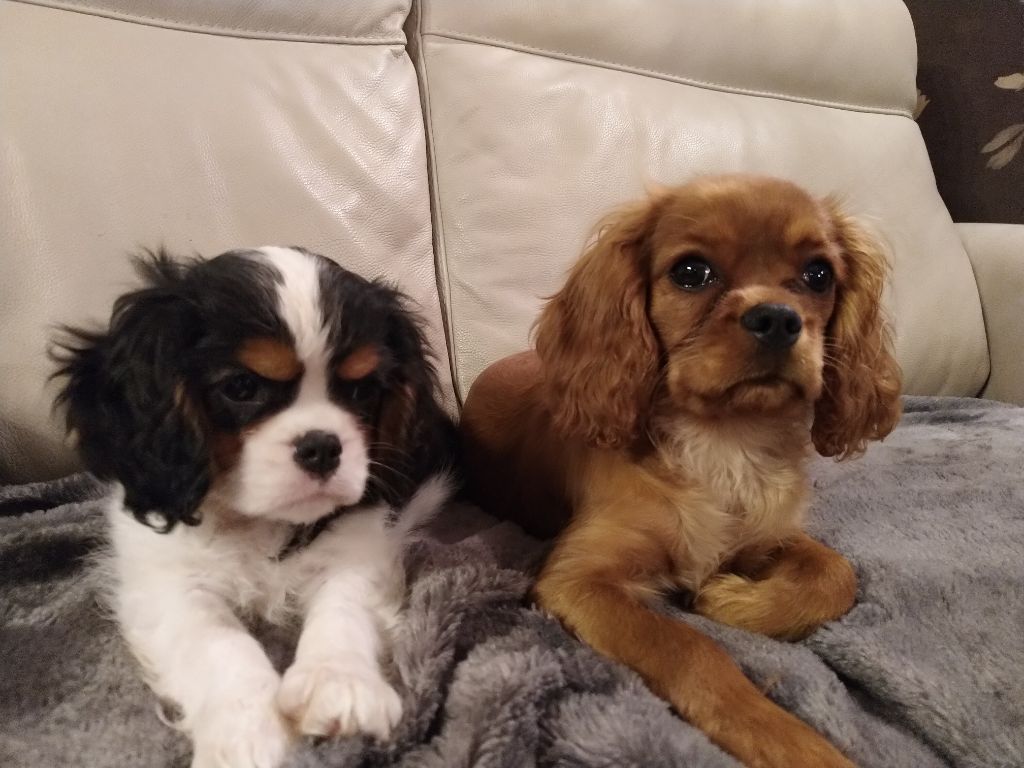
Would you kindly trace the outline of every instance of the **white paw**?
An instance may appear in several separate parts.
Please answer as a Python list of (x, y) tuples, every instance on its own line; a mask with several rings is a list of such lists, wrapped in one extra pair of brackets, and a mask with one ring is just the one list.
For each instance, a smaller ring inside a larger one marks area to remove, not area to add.
[(286, 672), (278, 693), (277, 701), (281, 712), (293, 722), (302, 734), (334, 737), (366, 733), (385, 740), (401, 717), (402, 707), (400, 698), (376, 667), (358, 663), (334, 660), (313, 664), (296, 663)]
[(195, 719), (192, 735), (194, 748), (192, 768), (276, 768), (283, 762), (293, 738), (287, 723), (278, 711), (275, 700), (278, 685), (275, 679), (244, 687), (229, 697), (210, 702)]

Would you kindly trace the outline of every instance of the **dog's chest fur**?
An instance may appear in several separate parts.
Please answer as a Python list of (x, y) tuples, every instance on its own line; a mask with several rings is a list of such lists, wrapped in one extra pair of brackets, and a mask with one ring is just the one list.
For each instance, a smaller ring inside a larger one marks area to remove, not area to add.
[(719, 429), (683, 422), (676, 427), (662, 447), (661, 456), (681, 484), (675, 503), (679, 516), (680, 541), (676, 559), (679, 579), (685, 586), (696, 588), (727, 560), (741, 550), (754, 546), (771, 547), (801, 526), (806, 504), (806, 480), (802, 470), (802, 459), (805, 454), (806, 436), (781, 434), (777, 431), (755, 425)]
[[(117, 585), (118, 610), (124, 610), (123, 602), (154, 588), (198, 590), (217, 597), (241, 616), (258, 617), (277, 625), (287, 625), (301, 620), (302, 604), (310, 591), (317, 587), (327, 572), (342, 562), (354, 564), (353, 572), (394, 583), (371, 585), (393, 600), (394, 606), (379, 606), (384, 613), (396, 612), (401, 599), (402, 571), (397, 542), (386, 532), (384, 506), (354, 511), (338, 519), (308, 546), (283, 558), (278, 557), (295, 530), (290, 526), (265, 520), (227, 522), (209, 513), (200, 526), (193, 528), (179, 527), (163, 535), (137, 523), (121, 508), (119, 499), (114, 499), (109, 512), (114, 557), (105, 564), (111, 572), (110, 584)], [(377, 564), (372, 568), (359, 566), (363, 562)]]

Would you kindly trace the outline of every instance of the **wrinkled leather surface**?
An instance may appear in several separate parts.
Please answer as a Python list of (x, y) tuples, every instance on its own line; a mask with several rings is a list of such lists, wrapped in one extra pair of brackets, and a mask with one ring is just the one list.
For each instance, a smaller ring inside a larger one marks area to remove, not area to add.
[(733, 91), (773, 95), (840, 105), (846, 108), (909, 113), (915, 105), (916, 49), (911, 18), (902, 3), (891, 0), (859, 0), (855, 3), (827, 2), (820, 0), (604, 0), (595, 3), (576, 0), (520, 0), (492, 3), (471, 0), (422, 0), (422, 25), (429, 34), (530, 52), (545, 56)]
[[(917, 128), (908, 117), (915, 98), (913, 29), (899, 0), (823, 3), (818, 0), (606, 0), (602, 2), (423, 0), (409, 48), (417, 56), (430, 140), (425, 153), (416, 77), (402, 44), (408, 0), (326, 3), (315, 0), (103, 0), (48, 2), (0, 0), (0, 407), (0, 481), (52, 477), (73, 465), (49, 410), (44, 344), (54, 323), (104, 322), (113, 298), (132, 283), (125, 253), (147, 244), (210, 254), (239, 245), (302, 243), (362, 272), (392, 276), (426, 308), (443, 380), (449, 371), (434, 280), (443, 285), (462, 393), (487, 362), (523, 346), (542, 297), (556, 290), (597, 216), (654, 182), (675, 183), (701, 172), (744, 170), (787, 175), (818, 193), (838, 192), (889, 241), (896, 256), (895, 280), (888, 301), (898, 327), (898, 349), (911, 393), (976, 394), (988, 376), (988, 352), (974, 272), (938, 195)], [(980, 245), (974, 255), (989, 329), (1014, 327), (1003, 280), (1013, 272), (1013, 249), (979, 266)], [(986, 395), (1019, 400), (1013, 341), (1008, 333), (992, 340), (993, 374)], [(433, 272), (425, 154), (431, 163), (438, 273)]]
[(409, 11), (410, 0), (361, 0), (357, 2), (326, 2), (320, 0), (168, 0), (18, 0), (36, 5), (137, 22), (142, 24), (231, 36), (365, 44), (404, 44), (403, 26)]
[[(13, 2), (0, 2), (0, 375), (0, 480), (17, 481), (53, 476), (74, 466), (49, 407), (54, 390), (43, 385), (51, 369), (43, 350), (54, 324), (105, 323), (113, 299), (133, 282), (126, 254), (141, 246), (166, 246), (174, 252), (212, 255), (233, 247), (300, 243), (368, 276), (385, 275), (395, 280), (425, 308), (443, 380), (449, 376), (435, 282), (423, 128), (414, 69), (401, 44), (320, 44), (202, 34)], [(401, 40), (405, 3), (357, 3), (361, 20), (349, 34), (387, 34)], [(340, 34), (347, 15), (339, 12), (327, 33)], [(319, 6), (311, 1), (293, 4), (296, 14)], [(271, 4), (283, 19), (289, 6), (282, 2)]]
[(1024, 225), (983, 223), (957, 224), (958, 230), (971, 260), (979, 289), (987, 333), (992, 372), (982, 394), (987, 398), (1024, 405)]
[[(894, 253), (894, 278), (888, 304), (896, 322), (898, 351), (909, 394), (977, 394), (987, 377), (988, 359), (980, 303), (970, 263), (936, 188), (921, 135), (908, 113), (914, 101), (915, 40), (904, 6), (897, 0), (839, 3), (799, 0), (765, 4), (749, 0), (575, 3), (505, 2), (499, 10), (467, 0), (423, 0), (418, 29), (419, 65), (428, 114), (428, 140), (434, 172), (435, 237), (460, 395), (489, 362), (528, 345), (528, 331), (544, 297), (556, 291), (598, 217), (611, 207), (642, 194), (646, 183), (673, 184), (704, 172), (748, 171), (789, 177), (818, 194), (838, 193), (851, 213), (865, 219), (888, 241)], [(938, 306), (945, 322), (935, 323)]]

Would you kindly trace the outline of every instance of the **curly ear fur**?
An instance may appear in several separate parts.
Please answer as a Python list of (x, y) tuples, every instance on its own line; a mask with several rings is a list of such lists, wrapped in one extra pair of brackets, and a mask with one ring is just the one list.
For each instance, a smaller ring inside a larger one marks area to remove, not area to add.
[(564, 434), (578, 436), (597, 446), (620, 447), (630, 444), (643, 429), (656, 384), (659, 352), (657, 340), (647, 316), (649, 255), (646, 251), (646, 239), (655, 216), (656, 202), (646, 201), (624, 208), (605, 219), (598, 228), (596, 238), (570, 272), (564, 287), (547, 302), (536, 324), (536, 350), (542, 362), (547, 398), (556, 428)]
[(194, 417), (181, 368), (184, 354), (195, 335), (196, 317), (182, 290), (183, 267), (162, 252), (137, 261), (137, 269), (148, 285), (117, 300), (106, 334), (65, 328), (65, 338), (54, 343), (50, 355), (60, 366), (53, 377), (66, 379), (55, 405), (66, 407), (67, 431), (77, 433), (79, 451), (87, 468), (100, 478), (118, 480), (125, 489), (125, 505), (140, 522), (169, 532), (179, 521), (191, 526), (200, 522), (195, 512), (209, 488), (210, 476), (206, 439)]
[(420, 316), (406, 308), (407, 298), (394, 289), (381, 283), (374, 283), (382, 299), (389, 307), (390, 326), (387, 335), (388, 348), (395, 361), (394, 381), (390, 383), (377, 420), (377, 433), (371, 456), (385, 479), (379, 490), (383, 499), (393, 506), (404, 505), (428, 476), (454, 467), (457, 440), (455, 425), (439, 403), (439, 387), (429, 345), (425, 337)]
[(829, 211), (846, 266), (847, 277), (837, 290), (836, 305), (826, 333), (826, 360), (823, 375), (823, 394), (816, 403), (812, 435), (814, 445), (822, 455), (843, 459), (862, 453), (868, 440), (884, 438), (894, 427), (900, 416), (900, 400), (901, 372), (893, 354), (891, 334), (884, 317), (881, 301), (888, 265), (881, 245), (851, 218), (844, 214), (834, 200), (828, 199), (824, 202)]

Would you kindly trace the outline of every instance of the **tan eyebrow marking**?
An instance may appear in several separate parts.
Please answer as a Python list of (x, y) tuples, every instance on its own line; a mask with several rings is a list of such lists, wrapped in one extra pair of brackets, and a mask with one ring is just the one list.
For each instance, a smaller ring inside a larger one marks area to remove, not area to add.
[(378, 366), (380, 362), (380, 355), (376, 347), (370, 343), (353, 351), (337, 364), (335, 372), (341, 379), (352, 381), (361, 379), (373, 372)]
[(783, 235), (785, 242), (795, 249), (800, 250), (822, 249), (826, 247), (827, 241), (823, 239), (820, 229), (814, 222), (804, 218), (798, 218), (787, 222)]
[(302, 366), (291, 346), (277, 339), (256, 337), (245, 340), (236, 355), (236, 360), (251, 371), (267, 379), (284, 382), (293, 380), (301, 374)]
[(827, 246), (827, 242), (817, 235), (811, 235), (800, 239), (792, 246), (797, 250), (824, 250)]

